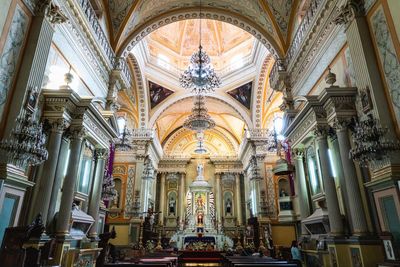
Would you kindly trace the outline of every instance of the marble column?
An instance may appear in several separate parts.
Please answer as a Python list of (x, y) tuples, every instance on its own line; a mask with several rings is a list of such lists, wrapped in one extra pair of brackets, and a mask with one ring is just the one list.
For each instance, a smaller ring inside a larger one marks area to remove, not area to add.
[(237, 221), (238, 225), (242, 225), (242, 210), (241, 199), (240, 180), (240, 174), (238, 173), (236, 174), (235, 175), (235, 189), (236, 209), (236, 213)]
[[(304, 151), (301, 149), (296, 149), (292, 152), (294, 153), (296, 181), (296, 192), (298, 197), (300, 216), (301, 220), (303, 220), (308, 217), (310, 213), (308, 197), (306, 180), (303, 161)], [(305, 226), (301, 223), (301, 234), (303, 235), (307, 235), (308, 233)]]
[(58, 195), (60, 194), (61, 190), (62, 181), (64, 177), (64, 173), (65, 171), (68, 166), (68, 154), (70, 142), (69, 137), (65, 136), (64, 136), (62, 142), (61, 140), (61, 145), (58, 160), (53, 187), (50, 202), (48, 214), (48, 221), (51, 221), (53, 219), (56, 212), (57, 207)]
[(61, 202), (60, 208), (57, 221), (56, 232), (57, 237), (66, 237), (69, 233), (69, 226), (74, 195), (75, 189), (75, 185), (78, 174), (78, 169), (80, 162), (80, 158), (83, 139), (86, 134), (86, 129), (82, 127), (79, 128), (71, 129), (71, 136), (70, 155), (69, 164), (66, 175), (63, 182)]
[(322, 126), (317, 126), (315, 131), (316, 139), (318, 145), (320, 164), (325, 195), (328, 212), (329, 223), (330, 227), (330, 235), (334, 236), (338, 236), (343, 234), (343, 224), (341, 215), (339, 205), (334, 178), (331, 172), (330, 162), (328, 152), (328, 143), (327, 139), (328, 131), (328, 127)]
[(49, 221), (48, 220), (48, 216), (49, 207), (55, 175), (62, 137), (65, 127), (66, 122), (62, 119), (51, 122), (51, 130), (47, 146), (48, 154), (48, 159), (44, 162), (42, 175), (39, 184), (39, 193), (33, 204), (32, 208), (35, 210), (34, 214), (41, 213), (44, 224), (47, 225)]
[(216, 196), (216, 201), (217, 219), (217, 223), (222, 223), (223, 208), (222, 207), (222, 201), (221, 182), (221, 175), (222, 174), (218, 173), (216, 174), (215, 175), (216, 182), (215, 186)]
[(346, 187), (347, 199), (349, 199), (347, 204), (349, 207), (351, 215), (350, 214), (351, 223), (353, 234), (357, 236), (364, 235), (368, 233), (368, 228), (364, 211), (361, 194), (356, 171), (353, 161), (348, 157), (351, 147), (348, 132), (348, 121), (344, 120), (339, 120), (335, 123), (342, 165), (343, 166), (344, 178)]
[(159, 224), (162, 225), (164, 224), (164, 216), (165, 218), (167, 214), (165, 205), (167, 196), (166, 195), (165, 189), (166, 185), (166, 173), (161, 173), (160, 182), (160, 203), (159, 207), (160, 211), (159, 218)]
[(16, 81), (9, 107), (10, 107), (7, 118), (7, 123), (6, 121), (4, 136), (8, 136), (15, 124), (16, 117), (20, 114), (20, 112), (23, 107), (26, 97), (26, 93), (32, 88), (41, 88), (51, 45), (54, 33), (54, 28), (46, 17), (44, 10), (38, 10), (32, 20), (29, 30), (29, 35), (26, 41), (26, 44), (24, 48), (24, 53)]
[(88, 214), (92, 216), (94, 220), (94, 222), (89, 231), (88, 235), (91, 239), (96, 240), (98, 235), (97, 230), (99, 218), (99, 211), (101, 199), (102, 187), (104, 175), (105, 164), (105, 160), (108, 154), (108, 149), (96, 149), (95, 154), (95, 171), (93, 183), (93, 187), (91, 191), (90, 197), (89, 204)]
[(180, 185), (179, 190), (179, 204), (180, 208), (179, 209), (180, 213), (179, 214), (179, 218), (181, 222), (184, 222), (185, 218), (185, 201), (186, 197), (185, 182), (186, 177), (185, 173), (181, 173)]

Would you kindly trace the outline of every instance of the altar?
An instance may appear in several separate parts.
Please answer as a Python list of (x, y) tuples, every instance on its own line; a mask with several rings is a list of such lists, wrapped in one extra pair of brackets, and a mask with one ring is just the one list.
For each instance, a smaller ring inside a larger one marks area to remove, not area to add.
[(178, 232), (173, 235), (171, 242), (175, 244), (177, 248), (181, 250), (188, 249), (196, 250), (209, 249), (222, 250), (227, 247), (233, 247), (233, 243), (232, 239), (224, 235), (222, 227), (216, 227), (215, 210), (214, 195), (212, 191), (212, 186), (204, 179), (202, 163), (197, 165), (197, 177), (189, 187), (189, 191), (187, 194), (187, 205), (184, 223), (181, 223)]

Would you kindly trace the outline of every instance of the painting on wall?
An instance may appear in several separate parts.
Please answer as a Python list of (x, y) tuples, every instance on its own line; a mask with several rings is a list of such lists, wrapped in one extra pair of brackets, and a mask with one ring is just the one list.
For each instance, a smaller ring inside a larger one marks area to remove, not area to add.
[(252, 86), (252, 82), (250, 82), (240, 86), (239, 87), (227, 92), (227, 93), (248, 109), (250, 109), (251, 104)]
[(337, 267), (337, 262), (336, 251), (335, 247), (328, 247), (329, 254), (330, 258), (331, 264), (332, 267)]
[(163, 101), (169, 96), (174, 93), (173, 91), (166, 88), (153, 82), (149, 81), (149, 92), (150, 98), (151, 108), (153, 108)]
[(353, 267), (363, 267), (363, 266), (360, 253), (360, 249), (357, 247), (351, 247), (350, 250), (350, 252), (352, 264)]

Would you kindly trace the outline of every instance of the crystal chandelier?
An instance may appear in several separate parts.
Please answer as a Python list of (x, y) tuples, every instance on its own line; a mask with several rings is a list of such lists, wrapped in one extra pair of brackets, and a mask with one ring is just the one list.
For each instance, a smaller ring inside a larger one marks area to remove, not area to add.
[(102, 185), (101, 199), (109, 201), (113, 199), (117, 196), (117, 191), (115, 188), (115, 183), (112, 174), (113, 170), (113, 166), (115, 154), (115, 144), (111, 143), (109, 149), (109, 155), (106, 162), (106, 166), (104, 172), (104, 176), (102, 184)]
[(115, 140), (115, 146), (118, 151), (128, 151), (132, 149), (131, 143), (130, 145), (129, 142), (129, 138), (132, 134), (131, 133), (128, 129), (126, 125), (125, 125), (122, 133), (121, 133), (120, 137)]
[(197, 95), (199, 96), (195, 96), (194, 107), (192, 108), (192, 112), (189, 116), (184, 122), (183, 127), (198, 132), (203, 132), (204, 130), (213, 128), (215, 126), (215, 122), (214, 121), (210, 116), (206, 107), (205, 106), (205, 97), (202, 95)]
[(154, 169), (150, 158), (147, 158), (144, 163), (144, 167), (142, 179), (154, 179), (155, 170)]
[(191, 90), (192, 93), (199, 94), (214, 92), (215, 88), (219, 87), (221, 83), (220, 78), (216, 74), (213, 67), (212, 67), (210, 58), (205, 51), (202, 50), (201, 39), (201, 35), (202, 31), (201, 26), (202, 22), (201, 17), (201, 0), (200, 3), (200, 15), (199, 36), (200, 34), (199, 43), (199, 50), (192, 55), (190, 59), (190, 64), (187, 69), (181, 75), (179, 80), (181, 85), (184, 89)]
[(259, 180), (263, 179), (260, 173), (260, 168), (258, 166), (257, 161), (257, 157), (253, 155), (250, 160), (250, 176), (250, 180)]
[(9, 139), (2, 140), (0, 143), (0, 150), (5, 151), (8, 162), (18, 167), (25, 167), (29, 165), (33, 166), (38, 165), (48, 159), (48, 152), (45, 146), (46, 142), (46, 136), (43, 130), (43, 124), (36, 121), (34, 115), (37, 110), (38, 93), (37, 88), (33, 89), (29, 90), (27, 99), (22, 113), (16, 119), (14, 128), (12, 130)]
[(388, 130), (387, 128), (383, 128), (378, 120), (374, 118), (370, 113), (365, 120), (359, 121), (353, 120), (351, 124), (352, 135), (355, 147), (350, 150), (350, 157), (354, 160), (360, 162), (360, 165), (367, 166), (369, 162), (384, 160), (388, 157), (389, 153), (395, 151), (400, 150), (400, 146), (399, 142), (392, 141), (388, 140), (384, 137)]
[(198, 141), (196, 149), (193, 151), (197, 154), (206, 154), (207, 152), (207, 150), (204, 145), (204, 134), (201, 130), (201, 132), (197, 132), (196, 136)]

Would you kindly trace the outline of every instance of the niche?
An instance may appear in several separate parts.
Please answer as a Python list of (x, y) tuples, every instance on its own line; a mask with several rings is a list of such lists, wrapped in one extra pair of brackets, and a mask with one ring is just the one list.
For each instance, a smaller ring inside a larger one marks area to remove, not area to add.
[(225, 217), (228, 217), (233, 216), (233, 196), (232, 192), (228, 191), (227, 190), (224, 194), (224, 211)]
[(176, 214), (176, 205), (177, 195), (175, 191), (170, 191), (168, 195), (168, 216), (175, 216)]

